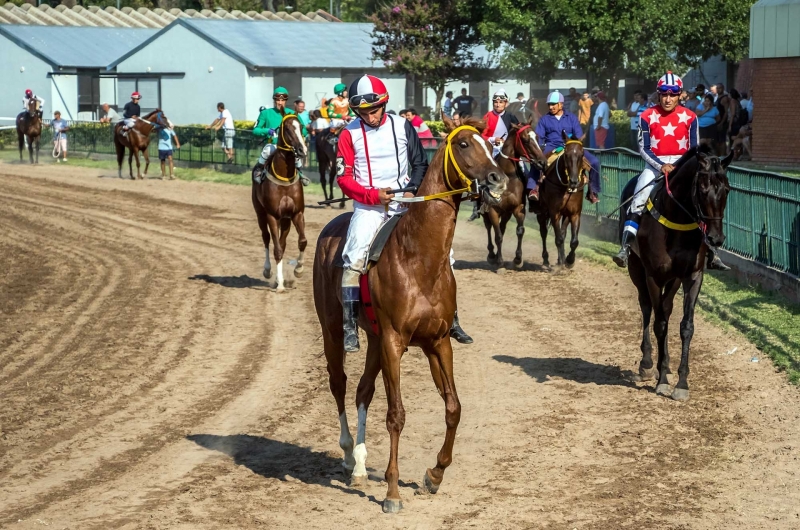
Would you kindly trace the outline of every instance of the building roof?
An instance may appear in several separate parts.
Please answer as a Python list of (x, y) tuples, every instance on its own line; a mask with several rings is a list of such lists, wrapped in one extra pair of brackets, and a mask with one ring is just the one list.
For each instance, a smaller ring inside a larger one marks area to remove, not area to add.
[(282, 21), (265, 22), (240, 20), (207, 20), (180, 18), (110, 64), (108, 68), (114, 67), (158, 38), (162, 34), (178, 25), (186, 28), (251, 69), (264, 68), (383, 68), (383, 61), (372, 60), (372, 24), (345, 23), (335, 24), (300, 24)]
[(54, 8), (45, 3), (37, 7), (26, 3), (19, 7), (9, 2), (0, 8), (0, 24), (71, 26), (120, 27), (158, 29), (167, 26), (177, 18), (225, 20), (245, 20), (303, 22), (342, 22), (323, 10), (307, 13), (293, 12), (247, 11), (246, 13), (238, 10), (228, 11), (221, 9), (213, 11), (206, 9), (199, 11), (191, 9), (186, 10), (174, 9), (167, 10), (158, 8), (154, 9), (125, 7), (120, 10), (110, 6), (105, 8), (95, 6), (83, 7), (79, 5), (69, 8), (61, 4)]
[(55, 67), (88, 68), (103, 68), (156, 33), (154, 29), (109, 28), (7, 25), (0, 25), (0, 34)]
[(750, 58), (800, 57), (800, 0), (760, 0), (751, 7), (750, 14)]

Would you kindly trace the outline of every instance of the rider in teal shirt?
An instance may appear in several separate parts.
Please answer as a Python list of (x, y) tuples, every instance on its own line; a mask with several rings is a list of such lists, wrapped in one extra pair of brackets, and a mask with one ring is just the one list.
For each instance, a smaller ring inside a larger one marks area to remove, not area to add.
[[(253, 177), (256, 182), (260, 182), (262, 172), (269, 156), (274, 152), (277, 147), (277, 133), (286, 114), (295, 114), (293, 110), (286, 109), (286, 103), (288, 99), (288, 92), (284, 87), (280, 86), (274, 90), (273, 97), (275, 105), (273, 108), (266, 108), (260, 112), (256, 123), (252, 131), (254, 136), (261, 138), (266, 138), (267, 142), (263, 149), (256, 165), (253, 170)], [(308, 178), (304, 176), (298, 166), (298, 172), (303, 182), (303, 185), (308, 185), (310, 182)], [(305, 126), (301, 120), (302, 132), (304, 138), (307, 134)]]

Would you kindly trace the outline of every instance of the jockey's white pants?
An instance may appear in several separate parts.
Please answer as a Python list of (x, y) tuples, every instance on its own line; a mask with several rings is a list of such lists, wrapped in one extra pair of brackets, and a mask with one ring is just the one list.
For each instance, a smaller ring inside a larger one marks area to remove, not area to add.
[(124, 118), (123, 122), (125, 126), (126, 127), (130, 129), (134, 127), (136, 120), (133, 118)]
[(344, 119), (338, 118), (331, 118), (330, 121), (330, 128), (336, 128), (344, 125), (347, 123)]
[[(637, 183), (635, 194), (629, 210), (630, 213), (641, 214), (649, 197), (652, 190), (652, 186), (646, 186), (651, 182), (661, 173), (650, 165), (646, 165), (639, 177)], [(673, 164), (680, 158), (680, 154), (673, 156), (660, 156), (659, 158), (666, 163)]]
[[(399, 203), (391, 202), (387, 213), (382, 206), (370, 206), (355, 202), (353, 215), (350, 222), (343, 251), (343, 260), (345, 269), (350, 269), (363, 274), (367, 263), (367, 255), (370, 245), (382, 224), (390, 217), (399, 212), (402, 207)], [(452, 247), (450, 253), (450, 260), (451, 268), (454, 262)]]

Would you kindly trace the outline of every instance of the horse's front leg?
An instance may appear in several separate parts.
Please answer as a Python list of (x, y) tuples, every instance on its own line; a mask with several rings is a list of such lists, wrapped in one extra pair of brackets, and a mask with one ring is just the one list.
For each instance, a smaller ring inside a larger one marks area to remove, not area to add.
[(514, 212), (514, 216), (517, 222), (516, 234), (518, 239), (518, 243), (515, 254), (514, 265), (517, 268), (522, 268), (523, 264), (522, 242), (525, 231), (524, 221), (525, 223), (525, 207), (522, 203)]
[(265, 213), (266, 221), (272, 241), (273, 247), (273, 257), (278, 265), (278, 274), (281, 278), (276, 278), (276, 282), (270, 285), (272, 287), (282, 291), (283, 288), (282, 261), (283, 251), (279, 242), (279, 230), (278, 219), (268, 213)]
[(296, 213), (292, 219), (292, 222), (298, 234), (298, 246), (299, 252), (296, 265), (294, 272), (295, 277), (300, 277), (304, 270), (304, 253), (307, 246), (307, 239), (304, 232), (305, 228), (304, 213), (301, 211)]
[[(129, 147), (129, 172), (130, 178), (131, 180), (135, 180), (132, 170), (133, 159), (134, 155), (134, 151), (133, 147)], [(138, 154), (137, 156), (137, 169), (138, 167)]]
[(550, 267), (549, 258), (549, 252), (548, 254), (546, 243), (548, 231), (548, 216), (544, 214), (537, 215), (537, 220), (539, 224), (539, 228), (540, 234), (542, 241), (542, 249), (543, 267)]
[(291, 226), (291, 220), (287, 218), (283, 218), (279, 220), (280, 226), (280, 233), (279, 238), (274, 245), (275, 257), (277, 265), (277, 271), (276, 275), (277, 285), (277, 290), (281, 291), (285, 290), (283, 269), (283, 259), (285, 255), (287, 237)]
[(423, 486), (429, 493), (436, 493), (440, 487), (445, 469), (451, 464), (456, 431), (460, 421), (461, 407), (454, 382), (453, 367), (453, 355), (450, 337), (446, 337), (433, 344), (422, 348), (428, 358), (433, 379), (439, 393), (445, 403), (445, 418), (446, 430), (444, 443), (437, 456), (436, 467), (427, 469), (423, 479)]
[(395, 513), (403, 509), (398, 486), (399, 477), (398, 456), (400, 435), (404, 427), (405, 419), (405, 412), (402, 401), (400, 386), (400, 362), (406, 346), (397, 332), (390, 327), (383, 327), (381, 337), (381, 367), (388, 404), (386, 419), (386, 426), (390, 436), (390, 451), (389, 462), (385, 474), (385, 478), (388, 487), (386, 497), (383, 503), (383, 512), (388, 513)]
[(34, 161), (33, 152), (34, 150), (33, 139), (32, 137), (28, 137), (27, 139), (29, 155), (29, 162), (34, 165)]
[(667, 376), (670, 372), (670, 362), (668, 350), (668, 326), (674, 302), (674, 297), (680, 284), (676, 279), (668, 281), (663, 289), (658, 286), (653, 278), (647, 278), (647, 285), (652, 305), (655, 310), (655, 319), (654, 332), (656, 336), (658, 349), (658, 361), (656, 366), (658, 373), (658, 383), (656, 389), (656, 394), (667, 396), (671, 395), (671, 391)]
[(39, 162), (40, 141), (40, 140), (40, 136), (35, 138), (35, 163), (38, 164)]
[(703, 281), (703, 269), (701, 269), (682, 281), (684, 296), (683, 310), (684, 315), (680, 325), (680, 333), (682, 344), (681, 360), (678, 371), (679, 379), (677, 384), (671, 395), (672, 399), (679, 401), (685, 401), (689, 399), (688, 375), (689, 375), (689, 352), (691, 340), (693, 336), (694, 328), (693, 320), (695, 307)]
[(565, 252), (564, 248), (565, 234), (565, 224), (561, 224), (563, 219), (560, 213), (551, 214), (551, 222), (554, 232), (555, 245), (556, 245), (558, 254), (557, 265), (564, 265), (565, 261)]
[(487, 262), (491, 265), (495, 264), (496, 258), (496, 254), (494, 248), (494, 244), (492, 238), (492, 226), (490, 218), (489, 213), (488, 213), (482, 217), (487, 234), (487, 248), (488, 252), (487, 257)]
[(570, 252), (566, 259), (566, 266), (571, 269), (574, 265), (575, 261), (576, 250), (579, 244), (578, 236), (580, 225), (580, 213), (574, 213), (569, 219), (571, 234)]

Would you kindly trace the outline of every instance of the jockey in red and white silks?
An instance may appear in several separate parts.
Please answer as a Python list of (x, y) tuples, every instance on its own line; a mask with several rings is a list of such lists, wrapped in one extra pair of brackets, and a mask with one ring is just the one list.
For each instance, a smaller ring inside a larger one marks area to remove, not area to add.
[(419, 186), (428, 168), (427, 157), (417, 133), (409, 121), (384, 112), (390, 96), (382, 80), (370, 75), (363, 75), (352, 84), (349, 91), (350, 106), (358, 117), (348, 124), (340, 135), (337, 150), (337, 182), (345, 195), (354, 200), (354, 211), (349, 226), (343, 251), (344, 270), (342, 281), (342, 296), (344, 311), (345, 351), (358, 351), (357, 317), (360, 300), (359, 276), (364, 272), (369, 246), (378, 230), (385, 220), (397, 213), (402, 206), (391, 200), (393, 196), (388, 190)]

